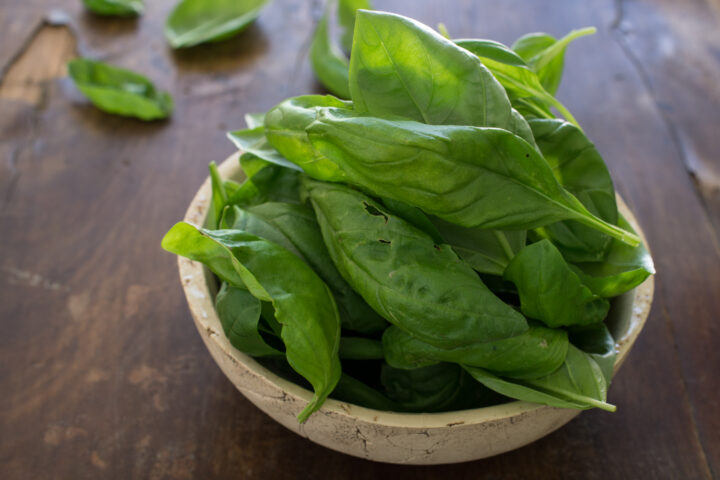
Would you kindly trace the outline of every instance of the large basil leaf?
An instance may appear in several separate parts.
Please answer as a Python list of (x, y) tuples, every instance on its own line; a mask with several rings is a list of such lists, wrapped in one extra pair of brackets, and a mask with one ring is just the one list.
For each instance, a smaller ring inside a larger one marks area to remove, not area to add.
[(79, 90), (98, 108), (109, 113), (125, 116), (135, 117), (144, 120), (152, 120), (166, 118), (172, 113), (173, 103), (171, 96), (166, 92), (157, 91), (154, 85), (145, 77), (132, 71), (111, 66), (101, 62), (79, 58), (69, 61), (68, 66), (68, 72)]
[[(642, 243), (635, 247), (628, 246), (613, 239), (607, 252), (600, 262), (581, 263), (571, 266), (580, 277), (583, 283), (598, 295), (608, 298), (614, 297), (628, 291), (642, 283), (649, 276), (655, 273), (654, 264), (649, 252)], [(618, 221), (618, 225), (628, 231), (634, 231), (625, 218), (620, 215)]]
[(530, 103), (542, 117), (553, 118), (548, 107), (554, 107), (571, 123), (578, 125), (575, 119), (566, 107), (544, 88), (540, 79), (533, 69), (529, 67), (521, 57), (510, 48), (500, 43), (489, 40), (479, 39), (462, 39), (454, 40), (456, 44), (478, 56), (483, 63), (507, 91), (512, 100), (522, 98), (526, 104)]
[[(580, 129), (566, 122), (556, 119), (531, 119), (529, 123), (538, 146), (561, 185), (571, 193), (594, 215), (611, 224), (617, 224), (618, 214), (614, 189), (612, 179), (605, 163), (595, 147)], [(552, 239), (570, 261), (596, 261), (602, 258), (612, 238), (586, 226), (571, 220), (547, 226), (541, 229), (541, 234)]]
[(282, 247), (242, 231), (226, 230), (208, 231), (180, 221), (163, 237), (162, 246), (168, 251), (204, 263), (222, 280), (233, 286), (244, 287), (259, 300), (272, 303), (277, 321), (282, 325), (281, 337), (286, 347), (286, 357), (292, 368), (309, 381), (315, 392), (311, 401), (297, 417), (302, 423), (319, 408), (340, 378), (341, 370), (338, 354), (340, 331), (340, 321), (336, 305), (331, 292), (321, 279), (300, 259)]
[(224, 40), (237, 34), (253, 22), (258, 16), (269, 0), (181, 0), (167, 18), (165, 29), (165, 36), (173, 48), (185, 48), (208, 42), (214, 42)]
[(557, 407), (579, 409), (598, 408), (609, 411), (615, 411), (616, 407), (606, 402), (607, 386), (602, 371), (593, 358), (570, 344), (565, 361), (559, 369), (548, 376), (537, 379), (527, 380), (508, 380), (494, 375), (482, 369), (474, 367), (464, 367), (478, 382), (499, 393), (515, 399)]
[(329, 22), (330, 2), (328, 2), (328, 6), (315, 31), (310, 49), (310, 59), (315, 75), (327, 90), (341, 98), (350, 98), (348, 65), (348, 60), (343, 53), (331, 41), (328, 24)]
[(330, 181), (343, 181), (345, 176), (338, 166), (317, 152), (311, 144), (306, 133), (306, 129), (316, 118), (318, 111), (316, 107), (334, 107), (344, 109), (351, 108), (352, 104), (330, 96), (309, 95), (287, 99), (272, 109), (265, 115), (265, 134), (271, 145), (287, 159), (304, 170), (308, 175)]
[(505, 90), (475, 56), (429, 28), (409, 18), (383, 12), (359, 11), (356, 17), (355, 32), (350, 61), (350, 88), (355, 110), (375, 116), (402, 116), (422, 123), (488, 126), (506, 128), (511, 120), (511, 106)]
[(522, 312), (528, 317), (541, 321), (551, 327), (585, 325), (600, 322), (605, 318), (609, 309), (609, 302), (595, 294), (583, 284), (578, 276), (565, 261), (555, 246), (548, 239), (526, 246), (512, 260), (505, 271), (504, 278), (513, 282), (518, 289)]
[(400, 368), (417, 368), (441, 362), (452, 362), (482, 368), (510, 378), (536, 378), (548, 375), (560, 367), (566, 356), (568, 345), (567, 333), (559, 329), (552, 329), (532, 324), (528, 331), (523, 334), (503, 340), (465, 346), (452, 349), (444, 349), (432, 346), (415, 338), (394, 326), (389, 327), (385, 332), (382, 339), (385, 358), (389, 365)]
[[(348, 182), (361, 186), (384, 198), (391, 198), (419, 207), (426, 212), (462, 226), (498, 229), (528, 229), (567, 219), (573, 219), (634, 245), (640, 242), (638, 237), (594, 216), (574, 197), (560, 186), (548, 164), (532, 146), (512, 133), (501, 129), (464, 126), (438, 126), (409, 121), (397, 121), (358, 116), (347, 110), (331, 108), (317, 108), (317, 119), (306, 131), (317, 152), (340, 169)], [(320, 180), (334, 180), (337, 176), (329, 177), (307, 173)]]
[(261, 301), (253, 296), (247, 289), (230, 286), (224, 282), (215, 299), (215, 307), (226, 336), (232, 345), (243, 353), (254, 356), (284, 356), (285, 354), (266, 343), (259, 331), (259, 327), (261, 312)]
[(380, 331), (387, 327), (387, 322), (368, 306), (365, 302), (343, 279), (334, 266), (325, 246), (313, 211), (305, 206), (285, 203), (267, 202), (244, 210), (237, 207), (230, 208), (223, 219), (223, 228), (242, 230), (278, 244), (307, 262), (332, 291), (340, 312), (343, 327), (357, 332), (368, 333)]
[(84, 5), (92, 12), (100, 15), (117, 16), (133, 16), (141, 14), (143, 12), (144, 8), (143, 0), (83, 0)]
[(440, 347), (449, 348), (501, 339), (520, 334), (527, 330), (527, 323), (522, 316), (491, 293), (471, 268), (461, 262), (449, 246), (435, 244), (430, 236), (390, 213), (368, 197), (345, 186), (307, 180), (305, 184), (321, 228), (323, 238), (333, 261), (344, 278), (374, 309), (389, 321), (421, 340)]
[(545, 33), (534, 33), (523, 36), (512, 45), (512, 49), (530, 65), (537, 73), (544, 88), (554, 96), (561, 82), (564, 66), (564, 57), (567, 46), (574, 40), (583, 36), (594, 34), (597, 30), (593, 27), (589, 27), (572, 31), (559, 40)]

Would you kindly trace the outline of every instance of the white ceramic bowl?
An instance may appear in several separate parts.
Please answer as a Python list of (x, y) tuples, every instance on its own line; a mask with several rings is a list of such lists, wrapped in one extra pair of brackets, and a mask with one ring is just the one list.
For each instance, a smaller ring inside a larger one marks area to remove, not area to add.
[[(376, 461), (404, 464), (439, 464), (469, 461), (499, 454), (524, 446), (554, 431), (578, 415), (579, 411), (544, 406), (517, 401), (495, 406), (468, 410), (427, 414), (383, 412), (331, 399), (303, 425), (299, 424), (296, 417), (312, 396), (311, 392), (274, 374), (249, 356), (236, 350), (227, 339), (214, 309), (213, 300), (218, 287), (216, 279), (203, 264), (179, 257), (180, 277), (192, 316), (206, 346), (221, 369), (242, 394), (268, 415), (289, 429), (323, 446), (348, 454)], [(654, 282), (651, 275), (644, 283), (615, 301), (607, 322), (619, 346), (619, 354), (615, 367), (616, 372), (627, 356), (647, 318), (653, 297)], [(183, 220), (198, 225), (204, 225), (211, 196), (211, 180), (207, 179), (195, 196)], [(222, 177), (237, 180), (244, 179), (236, 154), (219, 166)], [(622, 200), (618, 197), (619, 209), (639, 234), (643, 236), (634, 217)]]

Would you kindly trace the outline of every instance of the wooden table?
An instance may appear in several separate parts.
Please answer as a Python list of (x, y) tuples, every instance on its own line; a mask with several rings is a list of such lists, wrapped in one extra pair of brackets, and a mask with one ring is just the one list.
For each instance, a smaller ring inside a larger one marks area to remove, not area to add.
[[(372, 463), (323, 449), (285, 430), (245, 400), (215, 366), (195, 330), (181, 292), (174, 257), (160, 250), (160, 237), (181, 215), (207, 172), (207, 162), (223, 160), (233, 149), (224, 132), (243, 127), (243, 113), (267, 110), (285, 97), (319, 90), (306, 59), (309, 35), (321, 9), (319, 1), (275, 0), (248, 31), (224, 43), (174, 53), (165, 43), (161, 27), (173, 1), (148, 1), (146, 13), (137, 20), (100, 19), (83, 12), (80, 0), (56, 0), (51, 8), (40, 0), (0, 0), (0, 425), (0, 477), (5, 479), (162, 478), (418, 478), (702, 479), (720, 475), (720, 4), (717, 0), (640, 0), (376, 1), (376, 7), (409, 15), (431, 26), (443, 21), (453, 35), (493, 38), (508, 43), (525, 32), (543, 30), (559, 36), (576, 27), (596, 25), (599, 33), (570, 47), (561, 95), (609, 162), (618, 189), (636, 213), (650, 241), (658, 271), (655, 303), (648, 324), (609, 393), (618, 413), (590, 411), (548, 437), (517, 451), (474, 463), (433, 467), (405, 467)], [(79, 53), (141, 71), (174, 94), (177, 108), (171, 121), (148, 124), (103, 114), (79, 97), (65, 78), (64, 63)]]

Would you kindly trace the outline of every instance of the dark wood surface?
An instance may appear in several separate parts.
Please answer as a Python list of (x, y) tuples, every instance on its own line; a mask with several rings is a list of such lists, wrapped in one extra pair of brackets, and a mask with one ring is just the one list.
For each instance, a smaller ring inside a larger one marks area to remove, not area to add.
[[(320, 3), (300, 0), (275, 0), (248, 31), (224, 43), (177, 52), (168, 49), (161, 28), (173, 1), (148, 1), (145, 15), (136, 20), (104, 20), (83, 12), (80, 0), (0, 0), (0, 449), (0, 477), (5, 479), (182, 478), (419, 478), (705, 479), (720, 475), (720, 31), (720, 6), (716, 0), (525, 0), (487, 1), (375, 0), (376, 7), (412, 16), (432, 26), (443, 21), (453, 35), (489, 37), (508, 43), (524, 32), (542, 30), (559, 36), (576, 27), (596, 25), (599, 33), (570, 47), (561, 95), (606, 158), (620, 191), (638, 217), (649, 240), (658, 271), (654, 306), (646, 327), (609, 393), (618, 413), (587, 411), (562, 429), (525, 448), (490, 459), (452, 466), (406, 467), (373, 463), (326, 450), (285, 430), (245, 400), (215, 366), (195, 330), (181, 292), (174, 257), (160, 250), (160, 237), (178, 219), (205, 176), (208, 161), (224, 159), (234, 149), (224, 137), (226, 130), (243, 127), (243, 113), (265, 110), (289, 96), (318, 90), (305, 55)], [(64, 78), (64, 62), (79, 53), (141, 71), (174, 94), (177, 108), (171, 121), (149, 124), (107, 115), (89, 106)]]

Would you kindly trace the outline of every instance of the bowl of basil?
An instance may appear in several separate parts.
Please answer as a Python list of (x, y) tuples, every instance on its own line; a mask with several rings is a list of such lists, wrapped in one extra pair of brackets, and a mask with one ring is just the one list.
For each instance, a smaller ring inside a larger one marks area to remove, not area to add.
[(245, 116), (249, 128), (228, 134), (241, 151), (218, 166), (211, 162), (209, 176), (190, 204), (184, 220), (172, 227), (163, 240), (163, 248), (179, 256), (180, 277), (192, 316), (208, 350), (227, 377), (256, 406), (289, 429), (328, 448), (375, 461), (414, 464), (452, 463), (479, 459), (521, 447), (561, 427), (586, 408), (616, 411), (607, 396), (611, 381), (647, 320), (653, 294), (653, 263), (637, 221), (615, 190), (604, 160), (572, 116), (554, 97), (563, 63), (552, 62), (570, 42), (531, 35), (510, 47), (487, 40), (449, 40), (414, 20), (392, 14), (360, 10), (357, 15), (347, 80), (352, 100), (314, 94), (287, 99), (265, 113)]

